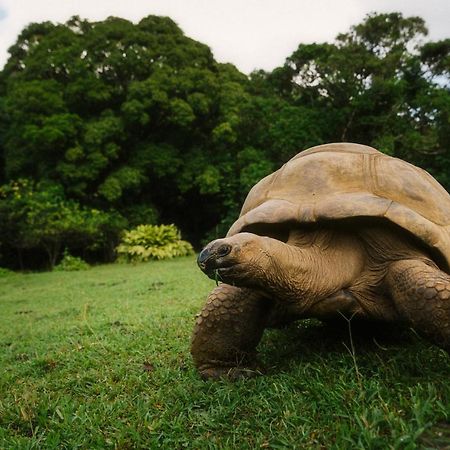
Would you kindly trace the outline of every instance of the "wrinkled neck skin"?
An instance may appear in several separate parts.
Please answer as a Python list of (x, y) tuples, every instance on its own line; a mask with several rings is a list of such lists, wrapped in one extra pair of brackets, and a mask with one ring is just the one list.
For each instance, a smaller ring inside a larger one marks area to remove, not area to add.
[(260, 237), (259, 250), (250, 262), (249, 266), (253, 272), (253, 276), (241, 280), (241, 286), (255, 287), (269, 293), (275, 298), (297, 304), (303, 313), (316, 303), (340, 290), (350, 287), (364, 269), (366, 257), (362, 244), (357, 238), (338, 231), (321, 230), (312, 232), (304, 232), (296, 229), (291, 234), (287, 243), (267, 237)]

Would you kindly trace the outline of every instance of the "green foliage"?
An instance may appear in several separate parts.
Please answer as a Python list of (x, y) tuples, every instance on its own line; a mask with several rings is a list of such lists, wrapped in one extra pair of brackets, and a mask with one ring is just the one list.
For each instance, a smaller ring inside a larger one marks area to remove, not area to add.
[(38, 183), (25, 179), (20, 179), (0, 187), (0, 224), (3, 231), (0, 242), (5, 247), (11, 247), (18, 250), (38, 248), (42, 248), (47, 253), (49, 265), (53, 267), (63, 245), (69, 245), (73, 247), (94, 248), (101, 246), (123, 227), (123, 222), (113, 213), (109, 214), (96, 209), (83, 207), (74, 201), (66, 199), (61, 186), (42, 182)]
[[(187, 37), (170, 18), (149, 16), (135, 24), (123, 19), (113, 17), (94, 23), (75, 16), (64, 24), (43, 23), (27, 25), (10, 50), (10, 58), (0, 74), (0, 185), (24, 178), (58, 187), (66, 205), (61, 212), (73, 209), (75, 218), (83, 215), (79, 211), (97, 210), (105, 213), (101, 244), (111, 254), (117, 243), (117, 228), (145, 223), (176, 223), (195, 244), (219, 231), (223, 233), (239, 213), (243, 199), (252, 185), (302, 149), (327, 142), (351, 141), (371, 145), (429, 170), (446, 188), (450, 188), (450, 40), (421, 43), (427, 32), (423, 19), (395, 13), (373, 13), (331, 42), (300, 44), (284, 64), (271, 72), (257, 71), (247, 77), (230, 64), (217, 64), (208, 47)], [(9, 231), (15, 227), (10, 220)]]
[(120, 259), (123, 259), (129, 262), (141, 262), (153, 259), (157, 260), (185, 256), (193, 254), (193, 249), (190, 243), (181, 239), (181, 235), (178, 229), (173, 225), (138, 225), (135, 229), (125, 232), (117, 249), (118, 254)]
[(88, 263), (87, 263), (81, 258), (70, 255), (66, 247), (64, 251), (62, 260), (54, 267), (54, 271), (73, 271), (88, 270), (90, 267)]
[(136, 204), (132, 204), (124, 209), (124, 213), (128, 220), (129, 225), (133, 227), (143, 223), (152, 225), (156, 225), (159, 221), (159, 214), (157, 210), (154, 205), (147, 203), (140, 203)]
[(0, 267), (0, 277), (5, 277), (13, 273), (14, 272), (6, 268), (2, 267)]
[[(352, 27), (349, 32), (339, 35), (334, 44), (302, 44), (286, 61), (284, 67), (274, 71), (268, 78), (278, 92), (291, 104), (310, 110), (293, 115), (306, 121), (309, 114), (319, 119), (319, 127), (311, 135), (321, 136), (324, 141), (347, 141), (369, 144), (428, 169), (449, 188), (447, 170), (450, 157), (448, 118), (450, 114), (449, 72), (445, 69), (449, 56), (450, 47), (446, 41), (421, 45), (421, 38), (428, 33), (423, 20), (417, 17), (404, 18), (400, 13), (378, 14), (367, 15), (362, 23)], [(283, 131), (287, 137), (296, 129), (306, 129), (287, 124)]]

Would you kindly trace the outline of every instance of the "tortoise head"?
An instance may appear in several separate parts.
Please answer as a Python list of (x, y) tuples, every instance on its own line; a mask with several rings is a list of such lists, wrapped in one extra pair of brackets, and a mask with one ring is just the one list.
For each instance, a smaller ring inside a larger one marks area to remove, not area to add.
[(245, 286), (252, 284), (251, 280), (255, 280), (262, 266), (266, 266), (270, 259), (266, 241), (271, 239), (266, 237), (262, 237), (255, 234), (243, 232), (230, 237), (215, 240), (209, 243), (200, 253), (198, 257), (197, 262), (201, 270), (210, 278), (233, 284)]

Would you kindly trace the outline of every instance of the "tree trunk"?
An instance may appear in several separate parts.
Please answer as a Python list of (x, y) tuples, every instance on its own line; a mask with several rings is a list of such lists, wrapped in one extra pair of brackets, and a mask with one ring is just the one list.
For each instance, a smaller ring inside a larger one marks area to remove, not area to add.
[(44, 246), (46, 252), (48, 256), (49, 262), (49, 269), (52, 271), (56, 263), (57, 258), (59, 254), (61, 245), (60, 241), (58, 241), (56, 242), (45, 243)]
[(19, 267), (22, 272), (24, 270), (23, 257), (22, 248), (18, 247), (20, 248), (17, 248), (18, 253)]

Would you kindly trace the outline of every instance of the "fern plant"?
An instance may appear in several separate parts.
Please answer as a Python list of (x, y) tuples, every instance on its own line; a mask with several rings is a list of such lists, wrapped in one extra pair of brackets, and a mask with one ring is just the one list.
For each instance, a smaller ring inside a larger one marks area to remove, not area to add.
[(124, 260), (128, 262), (142, 262), (150, 260), (159, 260), (163, 259), (189, 255), (195, 253), (190, 243), (181, 239), (180, 231), (172, 224), (170, 225), (140, 225), (133, 229), (124, 233), (120, 243), (116, 249), (120, 260)]

